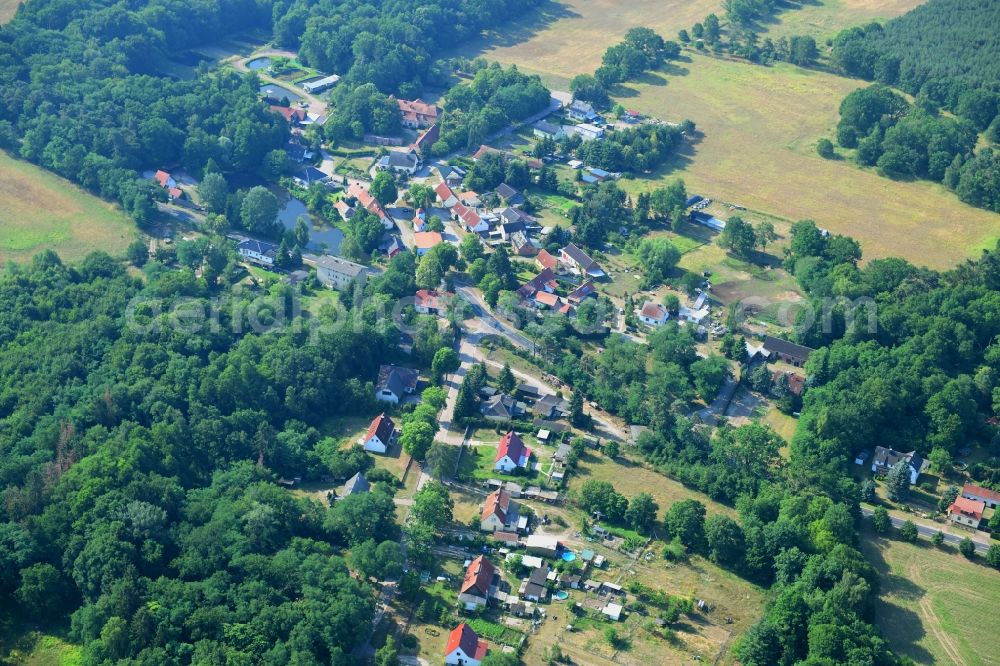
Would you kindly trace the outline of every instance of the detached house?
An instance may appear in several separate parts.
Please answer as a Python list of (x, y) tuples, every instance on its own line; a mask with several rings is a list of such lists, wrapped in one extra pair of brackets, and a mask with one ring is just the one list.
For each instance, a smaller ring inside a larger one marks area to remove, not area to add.
[(445, 648), (445, 665), (450, 666), (479, 666), (488, 651), (487, 643), (479, 638), (473, 629), (463, 622), (455, 628), (451, 633)]
[(359, 205), (378, 217), (386, 229), (392, 229), (395, 225), (393, 220), (378, 201), (370, 193), (367, 185), (363, 184), (359, 181), (353, 181), (345, 192), (345, 197), (356, 199)]
[(949, 518), (953, 524), (975, 530), (979, 525), (985, 510), (985, 502), (973, 500), (960, 496), (949, 506), (948, 510)]
[(387, 402), (397, 403), (415, 390), (418, 379), (418, 371), (414, 369), (388, 365), (381, 365), (376, 385), (376, 399)]
[(321, 255), (316, 259), (315, 264), (317, 272), (317, 279), (326, 286), (338, 290), (343, 290), (356, 283), (364, 284), (367, 278), (368, 271), (365, 266), (337, 257), (329, 255)]
[(500, 393), (496, 393), (487, 399), (481, 406), (480, 411), (486, 419), (498, 421), (507, 421), (517, 417), (523, 414), (526, 408), (525, 404), (506, 394)]
[(384, 454), (395, 438), (395, 434), (396, 430), (393, 422), (384, 412), (372, 421), (366, 433), (360, 442), (365, 450), (371, 452)]
[(415, 292), (414, 303), (414, 308), (417, 312), (422, 314), (439, 315), (445, 313), (446, 307), (445, 299), (453, 295), (447, 292), (439, 292), (435, 290), (421, 289)]
[(506, 183), (502, 183), (495, 188), (495, 192), (499, 198), (506, 202), (510, 206), (515, 206), (525, 203), (525, 196), (517, 190)]
[(440, 232), (432, 231), (414, 232), (414, 242), (417, 255), (422, 256), (435, 246), (443, 242), (443, 237)]
[(394, 150), (381, 157), (375, 164), (375, 168), (380, 171), (391, 171), (395, 173), (402, 173), (412, 176), (420, 168), (421, 162), (419, 155), (415, 151), (409, 150)]
[(523, 441), (515, 431), (509, 431), (500, 439), (495, 460), (494, 469), (508, 474), (518, 468), (526, 468), (532, 451), (526, 447)]
[(555, 140), (562, 138), (565, 134), (562, 127), (558, 125), (544, 121), (538, 121), (532, 125), (532, 132), (535, 137), (544, 139), (549, 138)]
[(669, 313), (663, 305), (647, 300), (637, 312), (638, 319), (644, 323), (651, 326), (660, 326), (666, 323), (669, 317)]
[(458, 199), (448, 183), (443, 181), (435, 187), (436, 195), (442, 206), (446, 208), (451, 208), (458, 203)]
[(771, 336), (764, 335), (763, 346), (769, 353), (771, 360), (779, 359), (797, 367), (803, 366), (811, 354), (814, 350), (808, 347), (785, 340)]
[(510, 495), (505, 490), (499, 489), (487, 495), (481, 514), (480, 527), (481, 531), (491, 532), (504, 531), (508, 525), (517, 523), (516, 511), (510, 499)]
[(593, 278), (599, 278), (605, 275), (599, 264), (575, 244), (571, 243), (560, 250), (560, 261), (574, 270)]
[(875, 448), (871, 469), (872, 472), (880, 475), (885, 474), (897, 464), (907, 464), (910, 469), (910, 485), (916, 485), (918, 477), (926, 465), (925, 461), (914, 451), (906, 453), (899, 452), (889, 448), (879, 446)]
[(572, 119), (584, 122), (590, 122), (595, 120), (599, 117), (591, 104), (582, 100), (574, 100), (566, 111), (567, 115)]
[(426, 103), (419, 99), (411, 101), (408, 100), (396, 99), (400, 111), (402, 124), (406, 127), (416, 129), (429, 127), (438, 121), (439, 114), (439, 110), (436, 105)]
[(457, 599), (464, 604), (466, 610), (472, 610), (487, 605), (497, 572), (495, 566), (481, 554), (469, 564)]
[(986, 507), (993, 508), (1000, 506), (1000, 493), (971, 483), (967, 483), (962, 487), (961, 496), (968, 499), (978, 501), (982, 501)]
[(253, 239), (246, 239), (239, 243), (238, 248), (240, 255), (252, 262), (265, 266), (272, 266), (274, 265), (278, 247), (273, 244)]

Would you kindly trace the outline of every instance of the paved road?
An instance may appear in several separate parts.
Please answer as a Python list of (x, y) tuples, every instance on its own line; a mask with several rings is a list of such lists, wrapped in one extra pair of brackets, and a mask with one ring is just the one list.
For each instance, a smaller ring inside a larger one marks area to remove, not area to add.
[[(957, 547), (962, 540), (967, 537), (972, 539), (978, 554), (985, 555), (988, 550), (990, 544), (986, 541), (982, 541), (979, 533), (974, 533), (954, 534), (939, 527), (928, 525), (912, 518), (905, 518), (890, 514), (890, 519), (893, 527), (898, 528), (902, 526), (907, 520), (912, 520), (916, 524), (919, 535), (925, 538), (930, 539), (935, 533), (940, 532), (943, 534), (945, 542), (949, 544)], [(873, 514), (873, 509), (862, 506), (861, 509), (862, 515), (867, 518)]]

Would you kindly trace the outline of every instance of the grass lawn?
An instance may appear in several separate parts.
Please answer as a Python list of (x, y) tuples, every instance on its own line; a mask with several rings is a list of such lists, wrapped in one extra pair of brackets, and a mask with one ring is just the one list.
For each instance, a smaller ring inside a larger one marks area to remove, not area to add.
[(814, 3), (803, 3), (800, 9), (785, 11), (777, 15), (770, 24), (765, 24), (767, 35), (775, 39), (781, 36), (806, 35), (813, 36), (818, 44), (822, 44), (826, 38), (835, 36), (841, 29), (856, 25), (863, 25), (875, 20), (881, 21), (896, 17), (923, 3), (925, 0), (824, 0)]
[(0, 263), (8, 261), (27, 262), (32, 256), (45, 249), (53, 249), (66, 261), (77, 261), (92, 251), (100, 249), (114, 255), (121, 255), (130, 241), (136, 237), (135, 225), (119, 209), (89, 194), (67, 181), (27, 162), (16, 160), (0, 150), (0, 210), (4, 211), (3, 223), (0, 227)]
[(876, 623), (896, 652), (910, 657), (918, 663), (980, 664), (995, 663), (995, 624), (987, 619), (1000, 598), (1000, 573), (981, 564), (970, 562), (949, 547), (939, 549), (925, 542), (914, 544), (879, 538), (867, 526), (862, 538), (862, 550), (881, 575), (881, 593), (876, 612)]
[(0, 653), (0, 663), (11, 666), (79, 666), (83, 663), (82, 646), (70, 643), (55, 635), (36, 632), (29, 632), (18, 639), (15, 643), (8, 646), (4, 644), (4, 648)]
[(942, 186), (924, 181), (896, 182), (844, 160), (825, 160), (815, 153), (817, 139), (832, 136), (841, 99), (863, 82), (782, 64), (765, 67), (689, 54), (690, 62), (672, 65), (669, 75), (649, 75), (643, 83), (629, 83), (621, 102), (644, 113), (674, 121), (693, 118), (701, 135), (650, 179), (622, 181), (632, 193), (652, 189), (673, 178), (682, 177), (690, 192), (748, 207), (747, 215), (760, 210), (779, 220), (776, 229), (784, 234), (790, 221), (812, 218), (822, 227), (858, 238), (866, 258), (901, 255), (920, 265), (947, 267), (978, 251), (986, 239), (995, 238), (1000, 230), (1000, 216), (965, 205)]

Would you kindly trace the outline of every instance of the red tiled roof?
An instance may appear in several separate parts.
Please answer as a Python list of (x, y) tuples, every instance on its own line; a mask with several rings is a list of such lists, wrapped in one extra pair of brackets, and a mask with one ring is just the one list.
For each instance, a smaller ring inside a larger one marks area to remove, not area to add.
[(377, 435), (380, 441), (387, 446), (395, 429), (393, 421), (383, 413), (373, 419), (365, 436), (365, 442), (369, 441), (372, 437)]
[(442, 202), (446, 201), (454, 195), (452, 189), (448, 186), (446, 182), (443, 181), (435, 187), (435, 192)]
[(559, 302), (559, 297), (555, 294), (540, 290), (535, 293), (534, 297), (537, 302), (552, 307), (556, 306)]
[(169, 188), (168, 193), (170, 197), (174, 199), (178, 199), (183, 196), (183, 192), (180, 188), (174, 187), (173, 188)]
[(583, 300), (596, 292), (593, 281), (588, 280), (576, 289), (567, 295), (567, 300), (576, 303), (582, 302)]
[(664, 307), (652, 301), (646, 301), (641, 310), (641, 314), (646, 317), (652, 319), (662, 319), (666, 313), (666, 311)]
[[(450, 634), (445, 650), (445, 655), (449, 655), (460, 647), (467, 657), (472, 657), (478, 655), (480, 642), (484, 644), (478, 637), (474, 630), (465, 623), (461, 623)], [(485, 648), (483, 652), (485, 656)]]
[(442, 306), (441, 299), (452, 295), (446, 292), (439, 292), (435, 290), (421, 289), (415, 293), (415, 305), (433, 309), (441, 309)]
[(425, 149), (429, 150), (433, 144), (438, 141), (440, 133), (440, 125), (435, 123), (418, 137), (412, 145), (413, 148), (421, 151)]
[(416, 232), (414, 235), (414, 241), (417, 248), (422, 249), (429, 249), (443, 242), (443, 238), (440, 232), (430, 231), (432, 232)]
[(962, 495), (974, 495), (982, 498), (986, 498), (994, 502), (1000, 502), (1000, 493), (971, 483), (967, 483), (963, 486)]
[(481, 520), (485, 520), (493, 515), (497, 515), (501, 522), (505, 524), (507, 520), (506, 513), (509, 507), (510, 499), (509, 494), (505, 491), (501, 490), (497, 490), (487, 496), (481, 516)]
[(467, 569), (463, 583), (460, 589), (460, 594), (465, 594), (472, 590), (479, 591), (479, 596), (486, 597), (488, 594), (490, 585), (495, 574), (495, 568), (490, 561), (486, 559), (482, 554), (470, 563)]
[(545, 269), (553, 270), (557, 267), (558, 260), (544, 249), (539, 251), (535, 259), (538, 265)]
[(973, 500), (963, 497), (957, 497), (953, 503), (949, 507), (949, 514), (959, 513), (960, 514), (974, 517), (976, 520), (980, 520), (985, 509), (985, 503), (982, 501)]
[(303, 122), (306, 118), (306, 112), (302, 109), (295, 109), (288, 107), (273, 105), (269, 107), (269, 110), (280, 115), (289, 123), (296, 122)]
[(154, 180), (162, 187), (166, 188), (167, 184), (171, 177), (169, 173), (162, 170), (158, 170), (154, 176)]
[(484, 155), (490, 153), (498, 153), (502, 152), (497, 149), (484, 144), (479, 147), (479, 148), (472, 156), (472, 160), (477, 160)]
[(467, 229), (472, 230), (481, 223), (481, 218), (477, 212), (463, 204), (459, 203), (454, 208), (458, 216), (466, 227)]
[(783, 375), (787, 376), (788, 387), (791, 392), (796, 395), (801, 395), (804, 389), (805, 378), (800, 375), (788, 372), (777, 371), (772, 374), (772, 382), (777, 382)]
[(501, 439), (498, 445), (497, 454), (494, 461), (498, 461), (506, 455), (516, 464), (519, 464), (522, 457), (528, 457), (531, 451), (525, 447), (524, 442), (515, 431), (508, 431)]
[(560, 313), (564, 314), (568, 314), (572, 311), (572, 307), (570, 304), (566, 303), (561, 306), (558, 310)]
[(398, 106), (403, 116), (409, 119), (427, 122), (428, 121), (432, 122), (437, 120), (439, 113), (437, 105), (426, 103), (419, 99), (415, 100), (408, 100), (396, 99)]
[(370, 193), (366, 187), (356, 180), (348, 188), (345, 194), (348, 197), (356, 198), (361, 206), (381, 219), (389, 217), (379, 202)]

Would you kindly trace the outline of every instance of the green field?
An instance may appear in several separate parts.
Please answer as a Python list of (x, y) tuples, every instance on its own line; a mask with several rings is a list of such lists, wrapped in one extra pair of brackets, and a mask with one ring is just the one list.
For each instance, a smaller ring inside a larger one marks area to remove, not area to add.
[(817, 139), (833, 135), (840, 100), (862, 82), (783, 64), (764, 67), (688, 53), (690, 61), (671, 66), (671, 73), (648, 75), (642, 83), (628, 84), (629, 95), (618, 100), (629, 107), (665, 120), (694, 119), (701, 135), (650, 180), (622, 181), (631, 192), (652, 189), (665, 180), (683, 177), (689, 192), (740, 205), (774, 216), (779, 233), (787, 229), (787, 222), (812, 218), (823, 228), (857, 237), (867, 258), (894, 255), (937, 268), (950, 266), (979, 251), (985, 242), (1000, 233), (1000, 216), (965, 205), (942, 186), (924, 181), (901, 182), (884, 178), (871, 170), (863, 170), (848, 162), (820, 158), (815, 151)]
[(54, 635), (37, 632), (28, 632), (18, 639), (14, 645), (1, 645), (0, 650), (0, 664), (7, 666), (80, 666), (83, 662), (81, 645), (68, 643), (63, 639)]
[(24, 262), (43, 249), (54, 249), (65, 261), (78, 260), (93, 250), (104, 250), (112, 254), (121, 254), (136, 234), (134, 225), (119, 209), (89, 194), (67, 181), (26, 162), (19, 161), (0, 151), (0, 208), (3, 212), (3, 222), (0, 226), (0, 262), (13, 261)]
[(1000, 573), (983, 565), (969, 562), (950, 547), (938, 549), (922, 541), (919, 545), (878, 538), (868, 530), (863, 535), (863, 551), (881, 575), (881, 595), (876, 611), (876, 623), (896, 652), (910, 657), (920, 664), (953, 664), (971, 666), (996, 662), (994, 609), (1000, 596)]
[(824, 0), (820, 3), (803, 4), (801, 8), (779, 13), (767, 27), (768, 35), (772, 37), (799, 35), (810, 35), (821, 43), (844, 28), (855, 25), (863, 25), (874, 20), (881, 21), (896, 17), (923, 3), (924, 0)]

